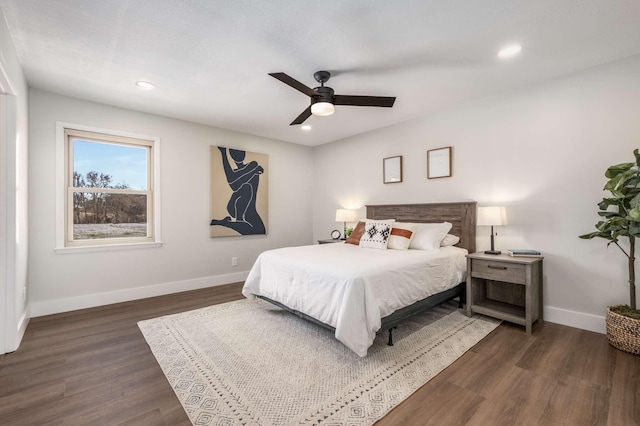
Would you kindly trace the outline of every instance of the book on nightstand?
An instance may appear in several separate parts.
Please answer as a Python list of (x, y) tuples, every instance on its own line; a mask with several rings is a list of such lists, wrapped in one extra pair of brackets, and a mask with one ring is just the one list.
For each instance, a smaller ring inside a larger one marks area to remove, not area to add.
[(541, 252), (537, 251), (538, 250), (524, 249), (509, 249), (507, 252), (510, 256), (515, 257), (542, 257)]

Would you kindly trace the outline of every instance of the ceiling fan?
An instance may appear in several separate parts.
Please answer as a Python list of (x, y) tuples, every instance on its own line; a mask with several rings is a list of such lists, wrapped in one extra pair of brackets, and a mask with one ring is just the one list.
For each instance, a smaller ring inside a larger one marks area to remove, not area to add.
[(323, 86), (329, 79), (331, 75), (329, 71), (316, 71), (314, 75), (315, 80), (320, 83), (320, 87), (312, 89), (303, 84), (284, 73), (269, 73), (269, 75), (275, 78), (308, 96), (311, 98), (311, 105), (300, 114), (290, 125), (297, 125), (301, 124), (312, 115), (321, 116), (327, 116), (333, 114), (335, 110), (335, 105), (363, 106), (380, 107), (392, 107), (395, 101), (396, 97), (363, 96), (341, 95), (334, 95), (334, 89)]

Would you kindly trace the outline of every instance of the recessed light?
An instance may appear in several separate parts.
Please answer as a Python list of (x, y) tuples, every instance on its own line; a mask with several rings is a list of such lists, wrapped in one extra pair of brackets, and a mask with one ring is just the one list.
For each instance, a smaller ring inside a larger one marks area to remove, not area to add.
[(497, 55), (501, 58), (509, 58), (514, 56), (518, 54), (522, 50), (522, 46), (518, 44), (514, 44), (506, 47), (500, 50)]
[(156, 86), (152, 83), (147, 81), (141, 81), (138, 81), (135, 83), (137, 87), (144, 89), (152, 89)]
[(302, 127), (301, 125), (301, 130), (305, 131), (309, 131), (313, 128), (309, 125), (303, 125)]

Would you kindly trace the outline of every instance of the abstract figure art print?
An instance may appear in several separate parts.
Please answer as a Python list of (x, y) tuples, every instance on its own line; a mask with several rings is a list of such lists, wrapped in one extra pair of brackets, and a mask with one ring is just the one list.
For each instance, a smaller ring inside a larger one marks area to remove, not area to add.
[(267, 234), (268, 216), (268, 155), (230, 148), (212, 146), (210, 150), (211, 160), (211, 212), (210, 237), (220, 237)]

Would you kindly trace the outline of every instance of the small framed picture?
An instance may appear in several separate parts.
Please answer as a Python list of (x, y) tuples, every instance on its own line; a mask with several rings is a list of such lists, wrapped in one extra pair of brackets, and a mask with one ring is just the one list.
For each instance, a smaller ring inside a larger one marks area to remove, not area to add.
[(448, 177), (452, 176), (452, 147), (444, 147), (427, 151), (427, 178), (430, 179)]
[(402, 156), (394, 156), (394, 157), (383, 158), (383, 184), (392, 183), (397, 183), (402, 182)]

